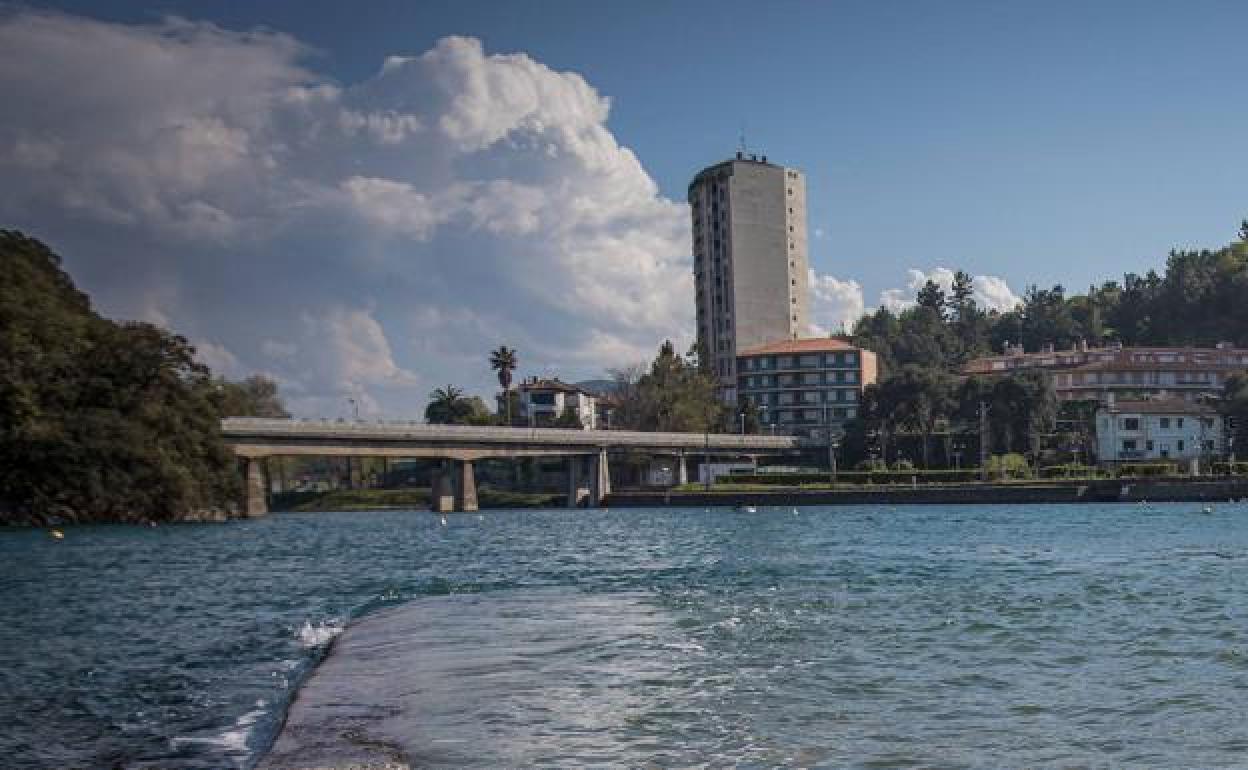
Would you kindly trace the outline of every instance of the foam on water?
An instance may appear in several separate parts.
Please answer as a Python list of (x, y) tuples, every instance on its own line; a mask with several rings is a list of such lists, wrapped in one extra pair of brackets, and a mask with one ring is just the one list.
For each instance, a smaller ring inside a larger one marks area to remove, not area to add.
[(314, 623), (307, 621), (297, 630), (296, 636), (300, 644), (306, 649), (320, 648), (342, 633), (345, 627), (339, 619), (330, 619)]

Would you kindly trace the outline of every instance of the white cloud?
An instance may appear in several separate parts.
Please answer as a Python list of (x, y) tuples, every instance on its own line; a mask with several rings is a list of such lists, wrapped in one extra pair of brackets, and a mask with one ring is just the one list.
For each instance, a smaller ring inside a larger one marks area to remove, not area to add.
[[(905, 288), (892, 288), (881, 291), (878, 305), (894, 312), (898, 312), (914, 305), (918, 291), (930, 280), (936, 283), (947, 295), (951, 294), (955, 271), (945, 267), (938, 266), (925, 273), (921, 270), (913, 268), (907, 270)], [(972, 279), (972, 295), (975, 301), (982, 309), (989, 310), (1007, 311), (1013, 309), (1022, 299), (1016, 296), (1002, 277), (987, 275), (974, 275)]]
[(556, 72), (524, 54), (488, 55), (474, 38), (447, 37), (419, 56), (386, 58), (377, 74), (357, 84), (337, 84), (304, 65), (305, 48), (289, 36), (267, 31), (238, 32), (176, 18), (149, 25), (110, 24), (56, 13), (18, 11), (0, 15), (0, 96), (10, 108), (0, 127), (0, 206), (17, 226), (54, 242), (78, 282), (112, 315), (150, 317), (228, 352), (241, 370), (273, 372), (298, 408), (340, 410), (344, 389), (370, 408), (403, 417), (422, 412), (429, 385), (452, 382), (486, 394), (494, 386), (485, 356), (500, 343), (520, 349), (520, 359), (572, 379), (650, 356), (664, 337), (687, 347), (693, 307), (686, 206), (663, 198), (633, 153), (618, 144), (606, 126), (610, 103), (576, 73)]
[(818, 275), (812, 268), (809, 272), (809, 283), (811, 295), (812, 325), (811, 334), (818, 336), (825, 336), (830, 333), (851, 332), (856, 321), (862, 317), (865, 307), (862, 286), (855, 280), (840, 280), (830, 275)]

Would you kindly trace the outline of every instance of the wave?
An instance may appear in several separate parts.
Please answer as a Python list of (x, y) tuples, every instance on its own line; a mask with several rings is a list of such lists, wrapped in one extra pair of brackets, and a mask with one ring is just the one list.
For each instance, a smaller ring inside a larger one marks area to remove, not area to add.
[(313, 649), (323, 647), (342, 632), (346, 625), (338, 618), (331, 618), (314, 624), (308, 620), (296, 631), (296, 638), (305, 649)]

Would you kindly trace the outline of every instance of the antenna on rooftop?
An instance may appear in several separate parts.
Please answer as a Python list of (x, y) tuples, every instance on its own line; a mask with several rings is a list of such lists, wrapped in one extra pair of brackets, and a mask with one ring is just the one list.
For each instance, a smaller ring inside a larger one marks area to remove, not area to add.
[(744, 122), (742, 122), (740, 126), (739, 137), (739, 142), (737, 150), (737, 158), (740, 159), (744, 157), (747, 152), (747, 148)]

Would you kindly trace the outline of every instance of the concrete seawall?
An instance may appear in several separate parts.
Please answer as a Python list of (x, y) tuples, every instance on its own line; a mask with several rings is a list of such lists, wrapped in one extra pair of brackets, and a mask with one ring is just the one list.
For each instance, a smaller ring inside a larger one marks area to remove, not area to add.
[(610, 497), (608, 505), (618, 507), (764, 505), (981, 504), (1148, 502), (1224, 502), (1248, 497), (1248, 480), (1109, 480), (1074, 482), (1039, 482), (1032, 484), (1015, 483), (991, 485), (973, 484), (862, 487), (816, 490), (789, 488), (762, 491), (656, 492), (618, 492)]

